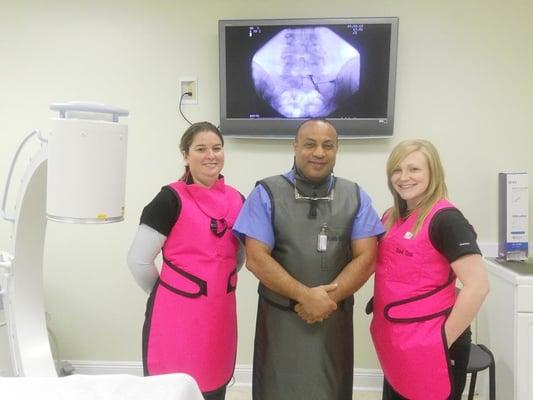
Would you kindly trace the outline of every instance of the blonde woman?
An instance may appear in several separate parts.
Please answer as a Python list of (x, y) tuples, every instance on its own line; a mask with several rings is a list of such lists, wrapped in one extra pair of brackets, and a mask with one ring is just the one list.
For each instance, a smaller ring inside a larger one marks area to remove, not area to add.
[[(375, 280), (371, 333), (384, 374), (383, 399), (436, 399), (460, 399), (465, 383), (471, 338), (470, 324), (488, 293), (488, 280), (484, 264), (477, 244), (475, 231), (458, 209), (446, 199), (447, 192), (442, 165), (436, 149), (430, 142), (423, 140), (410, 140), (399, 143), (392, 151), (387, 162), (388, 185), (395, 202), (382, 219), (388, 231), (379, 240)], [(456, 279), (462, 283), (462, 290), (456, 295)]]

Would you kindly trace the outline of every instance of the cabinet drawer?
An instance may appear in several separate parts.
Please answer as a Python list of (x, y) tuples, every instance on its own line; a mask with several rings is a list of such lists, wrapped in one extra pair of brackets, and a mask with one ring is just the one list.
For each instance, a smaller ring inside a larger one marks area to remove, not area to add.
[(533, 312), (533, 285), (521, 285), (517, 287), (517, 312)]

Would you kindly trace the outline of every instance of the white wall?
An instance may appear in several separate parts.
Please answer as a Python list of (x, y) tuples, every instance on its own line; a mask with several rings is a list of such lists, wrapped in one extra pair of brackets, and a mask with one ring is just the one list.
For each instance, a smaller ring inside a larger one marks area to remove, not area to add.
[[(4, 179), (11, 158), (22, 136), (33, 128), (50, 129), (48, 104), (54, 101), (93, 100), (122, 107), (130, 110), (127, 183), (126, 222), (104, 226), (74, 226), (49, 223), (46, 244), (46, 297), (50, 320), (63, 359), (124, 361), (140, 359), (140, 331), (143, 319), (145, 296), (135, 285), (125, 265), (125, 256), (142, 208), (162, 186), (177, 177), (183, 168), (176, 149), (180, 135), (187, 125), (177, 112), (178, 78), (185, 75), (199, 77), (199, 105), (184, 107), (189, 119), (218, 121), (218, 68), (217, 19), (343, 16), (400, 16), (395, 130), (393, 139), (342, 142), (335, 173), (356, 180), (372, 195), (376, 209), (381, 213), (390, 202), (383, 166), (390, 149), (403, 138), (420, 137), (433, 141), (440, 150), (447, 173), (450, 196), (477, 229), (480, 242), (497, 242), (497, 173), (501, 171), (533, 171), (531, 116), (533, 112), (533, 29), (530, 23), (533, 5), (529, 0), (490, 1), (354, 1), (295, 0), (291, 1), (137, 1), (101, 0), (95, 1), (23, 0), (0, 3), (0, 179)], [(292, 162), (289, 141), (252, 141), (228, 139), (226, 149), (227, 163), (224, 171), (228, 181), (247, 195), (258, 178), (287, 170)], [(241, 272), (238, 292), (240, 337), (238, 364), (251, 364), (257, 281), (246, 271)], [(356, 367), (371, 368), (378, 366), (367, 332), (369, 320), (361, 311), (372, 290), (368, 284), (357, 297), (356, 328)], [(4, 222), (0, 224), (0, 248), (9, 249), (10, 225)]]

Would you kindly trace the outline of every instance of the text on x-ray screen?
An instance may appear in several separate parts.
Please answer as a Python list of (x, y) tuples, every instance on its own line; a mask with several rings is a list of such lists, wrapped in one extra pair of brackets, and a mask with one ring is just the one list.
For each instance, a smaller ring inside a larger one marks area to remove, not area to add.
[(355, 48), (327, 27), (304, 27), (298, 28), (283, 29), (255, 53), (252, 60), (252, 77), (256, 93), (274, 109), (284, 116), (290, 118), (302, 118), (325, 117), (331, 113), (359, 89), (360, 77), (360, 54)]

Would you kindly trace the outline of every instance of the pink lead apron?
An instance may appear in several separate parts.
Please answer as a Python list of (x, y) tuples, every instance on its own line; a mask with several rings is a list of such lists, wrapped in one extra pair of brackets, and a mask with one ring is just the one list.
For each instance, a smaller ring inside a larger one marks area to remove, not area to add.
[(203, 393), (216, 390), (228, 383), (233, 373), (235, 362), (237, 333), (235, 293), (236, 281), (236, 257), (239, 245), (231, 230), (242, 204), (242, 198), (236, 190), (225, 185), (221, 178), (211, 189), (194, 184), (188, 185), (181, 181), (168, 185), (179, 194), (182, 206), (178, 220), (172, 229), (163, 248), (163, 263), (159, 279), (149, 299), (143, 337), (143, 356), (146, 376), (184, 371), (194, 377)]
[(403, 221), (398, 221), (380, 241), (376, 267), (373, 312), (371, 327), (372, 337), (385, 377), (397, 393), (410, 400), (442, 400), (450, 398), (452, 391), (450, 365), (446, 340), (444, 332), (444, 324), (455, 301), (455, 276), (446, 258), (432, 246), (429, 236), (429, 224), (436, 212), (445, 208), (454, 208), (447, 200), (440, 200), (433, 208), (426, 218), (418, 234), (413, 237), (411, 231), (417, 216), (416, 212)]

